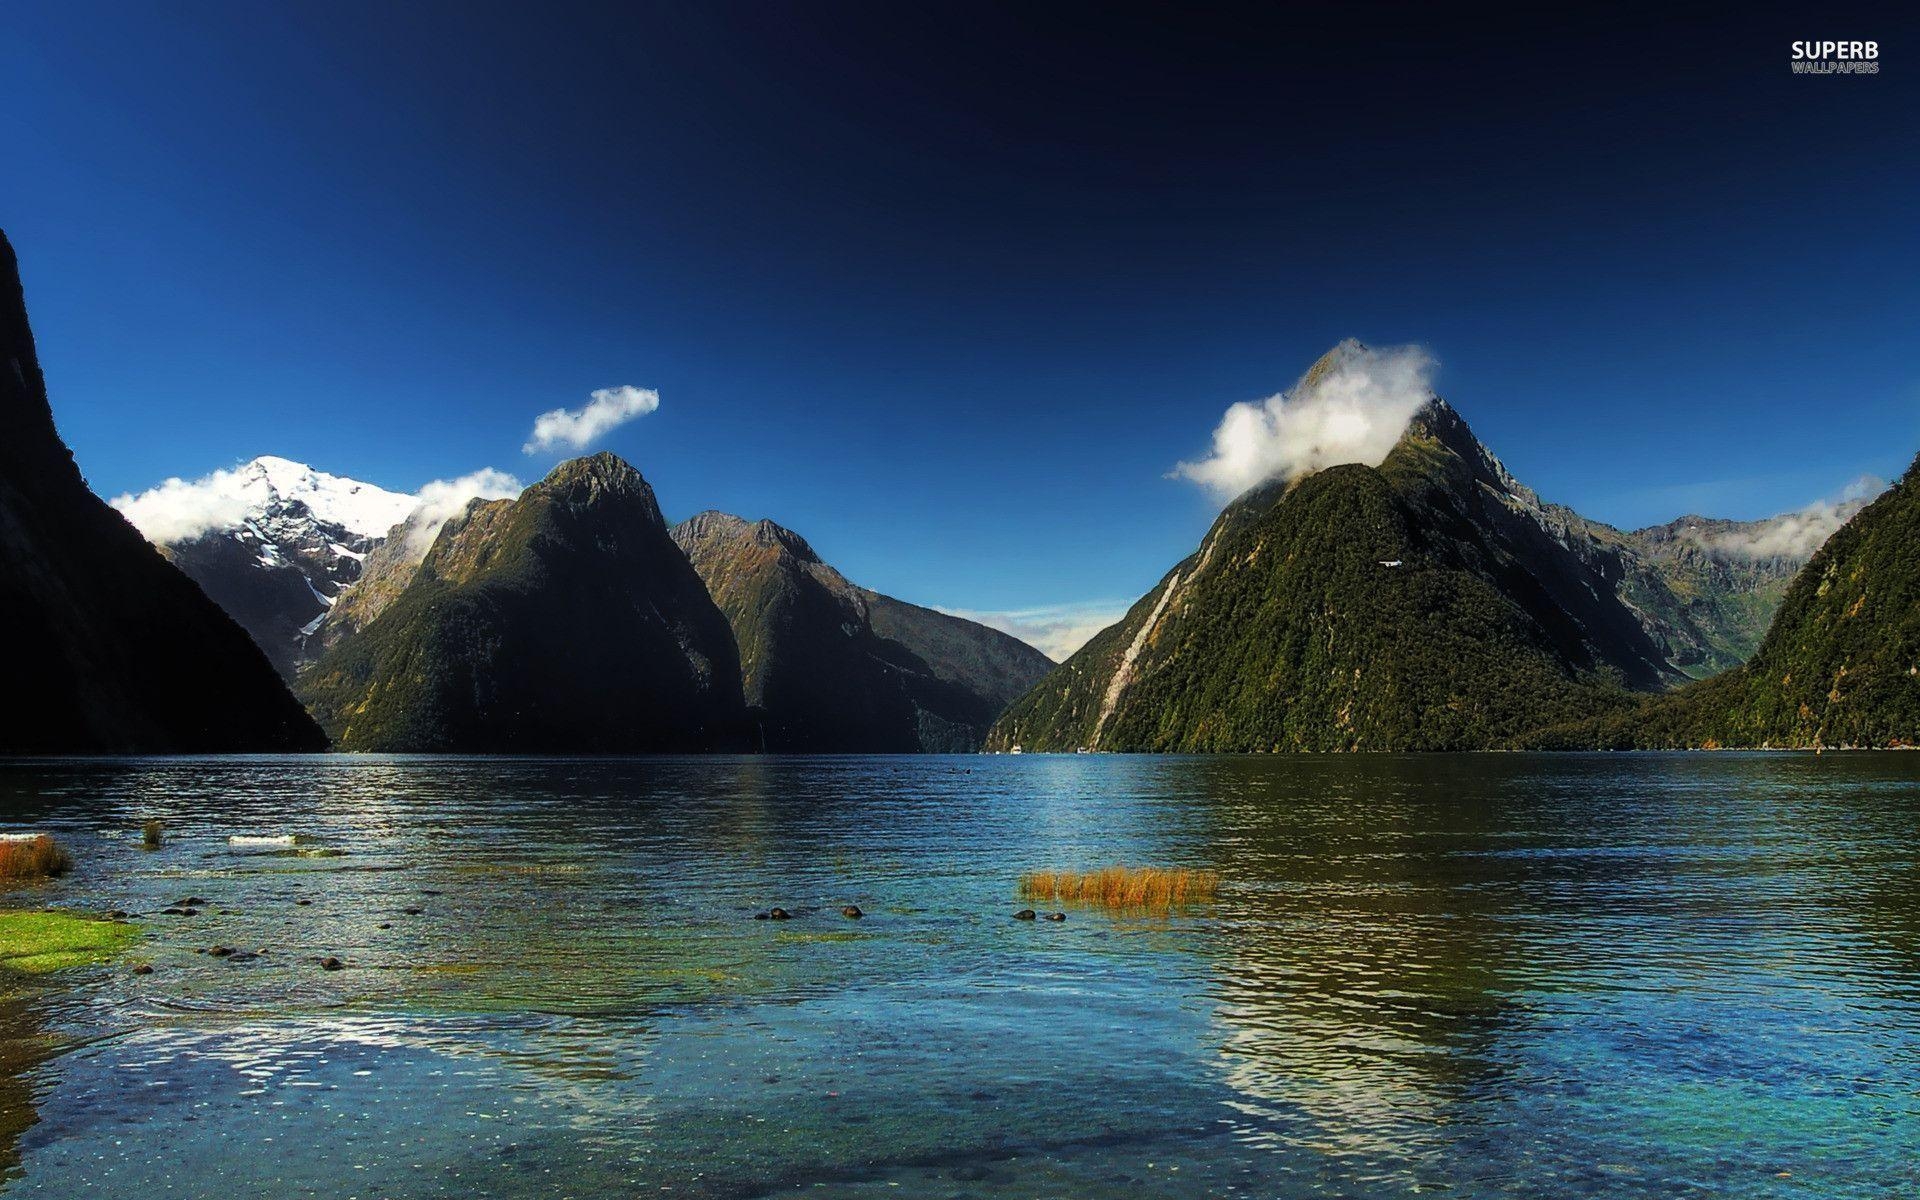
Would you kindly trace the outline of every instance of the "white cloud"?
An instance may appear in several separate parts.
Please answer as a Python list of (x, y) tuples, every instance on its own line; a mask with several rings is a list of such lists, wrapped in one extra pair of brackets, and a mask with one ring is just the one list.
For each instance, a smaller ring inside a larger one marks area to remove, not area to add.
[(190, 539), (211, 530), (237, 527), (247, 518), (252, 501), (250, 463), (228, 470), (219, 470), (191, 482), (174, 476), (139, 494), (123, 494), (110, 501), (150, 542), (160, 546)]
[(417, 561), (424, 557), (444, 523), (462, 511), (474, 499), (510, 499), (518, 496), (523, 489), (521, 482), (512, 475), (490, 467), (450, 480), (436, 480), (427, 484), (416, 493), (417, 505), (404, 522), (405, 553), (410, 561)]
[(556, 409), (540, 414), (535, 421), (530, 440), (523, 445), (523, 452), (529, 455), (561, 449), (581, 450), (612, 429), (656, 410), (660, 402), (657, 391), (629, 386), (596, 389), (590, 395), (590, 402), (580, 410)]
[(1214, 431), (1212, 452), (1200, 461), (1178, 463), (1170, 475), (1194, 480), (1226, 500), (1271, 478), (1289, 478), (1344, 463), (1379, 464), (1392, 449), (1414, 414), (1433, 396), (1431, 381), (1437, 364), (1426, 351), (1413, 346), (1373, 350), (1349, 339), (1336, 348), (1326, 370), (1302, 379), (1294, 388), (1261, 401), (1234, 403)]
[(1751, 529), (1704, 536), (1702, 540), (1710, 550), (1725, 557), (1757, 560), (1778, 558), (1790, 561), (1804, 561), (1812, 556), (1832, 534), (1887, 488), (1887, 481), (1871, 476), (1862, 476), (1847, 486), (1837, 498), (1817, 501), (1801, 509), (1756, 523)]
[(1056, 662), (1063, 661), (1099, 632), (1124, 617), (1130, 605), (1124, 601), (1095, 601), (1008, 611), (986, 611), (938, 607), (938, 611), (1000, 630), (1036, 648)]

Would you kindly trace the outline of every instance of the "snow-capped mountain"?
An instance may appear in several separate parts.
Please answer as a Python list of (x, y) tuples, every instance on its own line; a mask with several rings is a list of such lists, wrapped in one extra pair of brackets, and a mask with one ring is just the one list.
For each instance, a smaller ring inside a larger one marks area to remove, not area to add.
[(285, 458), (265, 456), (193, 481), (173, 479), (136, 496), (121, 496), (112, 503), (251, 635), (288, 679), (308, 657), (307, 644), (340, 594), (360, 578), (363, 562), (393, 526), (404, 521), (421, 504), (418, 496), (331, 474)]

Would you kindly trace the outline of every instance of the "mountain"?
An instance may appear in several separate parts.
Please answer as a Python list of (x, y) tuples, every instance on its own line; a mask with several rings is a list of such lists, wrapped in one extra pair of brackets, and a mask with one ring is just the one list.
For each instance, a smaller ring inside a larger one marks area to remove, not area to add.
[[(1629, 705), (1632, 691), (1658, 691), (1687, 680), (1688, 670), (1738, 651), (1739, 630), (1707, 617), (1744, 602), (1765, 606), (1765, 580), (1757, 574), (1715, 576), (1707, 613), (1677, 587), (1681, 566), (1642, 549), (1645, 541), (1541, 500), (1508, 472), (1445, 401), (1430, 396), (1380, 465), (1347, 464), (1255, 486), (1224, 509), (1195, 553), (1173, 569), (1120, 623), (1102, 632), (1004, 714), (988, 738), (990, 748), (1198, 751), (1448, 750), (1498, 746), (1541, 723)], [(1339, 376), (1365, 347), (1344, 342), (1310, 368), (1293, 393), (1301, 396)]]
[(649, 485), (629, 464), (604, 453), (563, 463), (515, 500), (476, 501), (443, 527), (403, 590), (362, 629), (341, 639), (301, 676), (296, 687), (315, 715), (343, 749), (523, 753), (615, 753), (723, 748), (740, 744), (744, 728), (738, 659), (726, 619), (670, 536)]
[(821, 560), (803, 537), (770, 521), (747, 522), (735, 516), (709, 510), (675, 527), (672, 533), (732, 626), (741, 661), (744, 693), (765, 750), (807, 752), (969, 752), (977, 749), (994, 718), (1054, 666), (1042, 653), (999, 631), (857, 587)]
[(5, 662), (4, 708), (0, 708), (0, 753), (146, 753), (309, 750), (325, 748), (325, 740), (243, 630), (155, 550), (125, 519), (90, 491), (56, 429), (27, 316), (13, 248), (0, 237), (0, 489), (0, 660)]
[[(326, 473), (284, 458), (264, 456), (192, 484), (173, 483), (143, 495), (118, 498), (116, 505), (182, 570), (253, 637), (285, 679), (291, 680), (318, 648), (313, 637), (336, 601), (360, 579), (364, 562), (394, 525), (404, 521), (417, 505), (416, 497)], [(171, 499), (190, 489), (193, 522), (182, 522)]]
[(1637, 707), (1532, 734), (1524, 744), (1538, 748), (1890, 747), (1920, 745), (1920, 555), (1920, 458), (1897, 484), (1858, 512), (1825, 542), (1793, 579), (1763, 641), (1747, 664)]
[(390, 530), (388, 535), (372, 544), (360, 564), (359, 574), (352, 586), (338, 593), (314, 632), (308, 635), (307, 648), (323, 652), (370, 623), (402, 594), (414, 576), (440, 527), (439, 516), (422, 510), (409, 516), (406, 521)]
[(1663, 525), (1639, 529), (1625, 536), (1640, 565), (1630, 579), (1626, 598), (1646, 612), (1669, 639), (1669, 659), (1690, 676), (1705, 677), (1741, 664), (1754, 654), (1791, 581), (1816, 547), (1782, 538), (1799, 522), (1795, 513), (1758, 521), (1738, 522), (1688, 515)]

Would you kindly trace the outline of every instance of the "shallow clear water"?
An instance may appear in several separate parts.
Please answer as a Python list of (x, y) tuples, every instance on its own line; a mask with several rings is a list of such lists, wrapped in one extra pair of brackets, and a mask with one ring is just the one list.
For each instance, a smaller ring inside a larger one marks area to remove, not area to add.
[[(0, 983), (0, 1190), (11, 1196), (757, 1196), (803, 1191), (840, 1196), (1912, 1196), (1920, 1184), (1920, 755), (1194, 759), (1113, 756), (509, 761), (348, 757), (0, 764), (0, 829), (51, 829), (76, 852), (75, 874), (10, 903), (138, 912), (147, 938), (120, 963)], [(1012, 921), (1021, 871), (1119, 862), (1218, 868), (1218, 901), (1171, 916), (1070, 909), (1065, 924)], [(337, 857), (228, 845), (228, 835), (280, 833)], [(150, 816), (168, 822), (167, 846), (143, 852), (137, 829)], [(240, 964), (195, 953), (216, 943), (268, 953)], [(212, 902), (194, 918), (159, 913), (189, 894)], [(784, 924), (751, 919), (775, 903), (797, 914)]]

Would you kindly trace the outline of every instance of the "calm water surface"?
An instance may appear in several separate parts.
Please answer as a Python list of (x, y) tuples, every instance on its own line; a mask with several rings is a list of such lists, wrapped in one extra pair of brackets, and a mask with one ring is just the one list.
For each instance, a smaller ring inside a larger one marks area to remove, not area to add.
[[(313, 758), (17, 763), (0, 767), (0, 829), (51, 829), (76, 852), (75, 874), (11, 903), (141, 913), (145, 940), (115, 965), (0, 981), (0, 1192), (17, 1197), (571, 1196), (1292, 1197), (1520, 1196), (1911, 1197), (1920, 1179), (1920, 754), (1268, 759), (1107, 757), (587, 760)], [(1222, 872), (1218, 901), (1173, 916), (1072, 910), (1065, 924), (1012, 921), (1022, 870), (1119, 862), (1192, 865)], [(230, 834), (299, 834), (301, 854), (228, 845)], [(165, 849), (142, 852), (137, 829), (150, 816), (169, 824)], [(268, 953), (238, 964), (195, 953), (216, 943)], [(211, 902), (199, 917), (159, 914), (189, 894)], [(797, 914), (784, 924), (751, 919), (776, 903)]]

